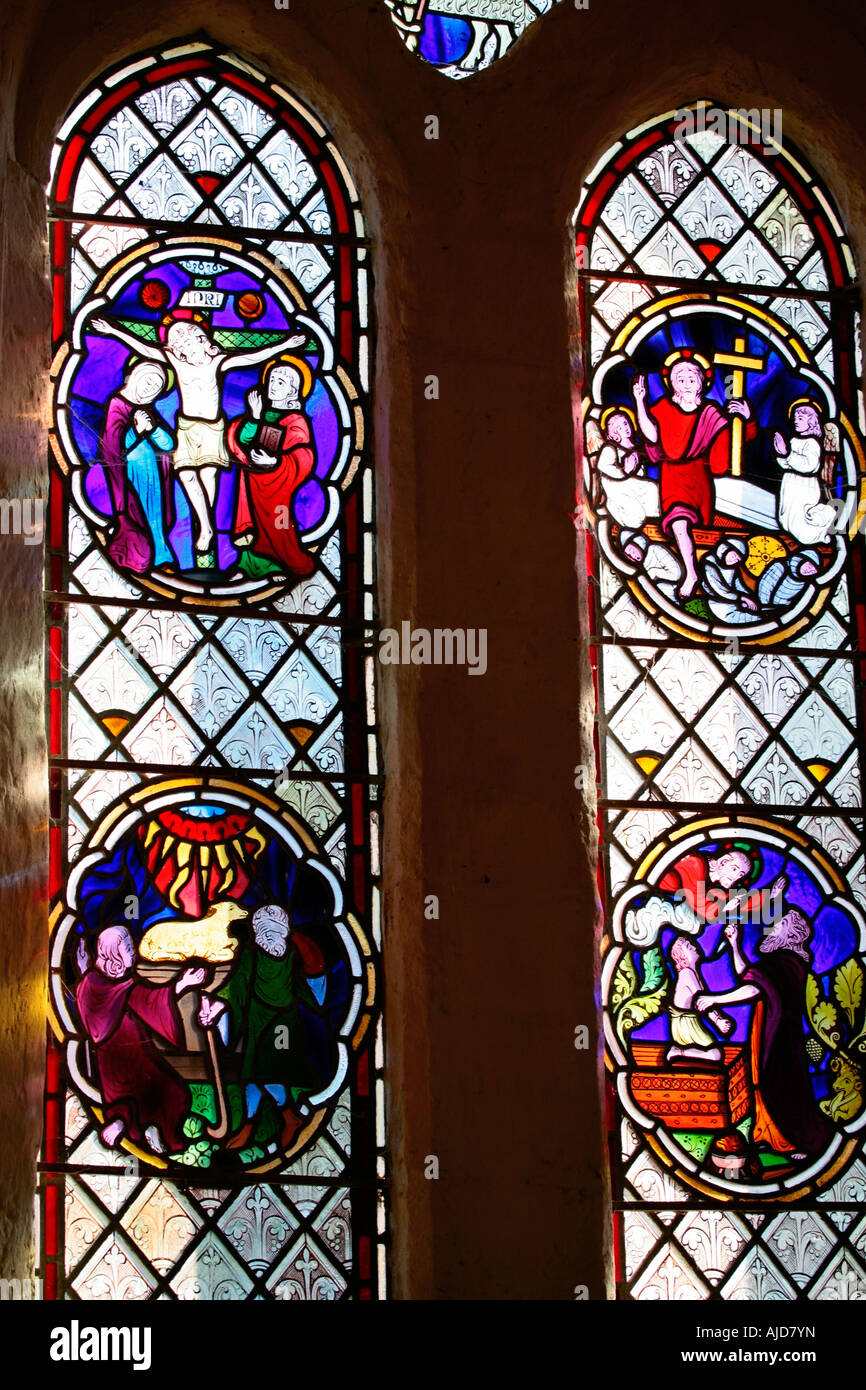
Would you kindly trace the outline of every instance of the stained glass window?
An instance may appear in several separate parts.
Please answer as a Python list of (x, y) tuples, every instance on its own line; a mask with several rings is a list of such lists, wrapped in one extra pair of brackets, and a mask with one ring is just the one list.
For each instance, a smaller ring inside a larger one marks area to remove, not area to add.
[(536, 19), (551, 10), (561, 0), (383, 0), (408, 50), (450, 78), (461, 79), (486, 69), (501, 58)]
[(365, 438), (370, 361), (370, 251), (363, 216), (347, 165), (320, 120), (300, 100), (233, 54), (198, 40), (127, 60), (87, 91), (58, 132), (50, 183), (55, 353), (47, 592), (51, 818), (50, 1032), (42, 1182), (44, 1295), (77, 1299), (371, 1299), (385, 1295), (385, 1165), (380, 994), (379, 769), (372, 646), (375, 594), (372, 469)]
[(732, 111), (702, 101), (634, 129), (604, 157), (583, 190), (575, 221), (583, 347), (580, 514), (586, 523), (596, 692), (600, 870), (606, 915), (601, 950), (618, 1295), (633, 1299), (834, 1300), (866, 1297), (866, 1165), (862, 1151), (865, 1020), (864, 1014), (863, 670), (866, 642), (862, 542), (864, 413), (859, 390), (858, 305), (852, 256), (834, 201), (780, 130), (780, 112)]

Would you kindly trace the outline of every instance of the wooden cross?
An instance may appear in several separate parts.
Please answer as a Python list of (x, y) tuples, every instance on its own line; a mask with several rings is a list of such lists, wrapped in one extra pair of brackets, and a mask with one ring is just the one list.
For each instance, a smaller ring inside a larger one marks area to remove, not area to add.
[[(731, 399), (740, 400), (745, 399), (745, 374), (747, 370), (764, 371), (765, 359), (745, 354), (746, 343), (744, 337), (736, 337), (734, 343), (734, 351), (730, 353), (715, 353), (713, 360), (716, 365), (734, 367)], [(743, 417), (737, 414), (732, 418), (731, 459), (731, 472), (734, 477), (741, 477), (743, 429), (744, 424)]]

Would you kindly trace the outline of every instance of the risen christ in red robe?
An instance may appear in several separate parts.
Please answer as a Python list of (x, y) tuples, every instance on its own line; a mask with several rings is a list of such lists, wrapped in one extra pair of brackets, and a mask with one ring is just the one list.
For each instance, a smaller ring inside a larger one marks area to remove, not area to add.
[(659, 444), (646, 446), (649, 457), (660, 464), (660, 488), (662, 529), (669, 532), (676, 517), (687, 517), (693, 525), (712, 525), (715, 498), (711, 475), (725, 474), (730, 464), (730, 444), (729, 421), (713, 402), (706, 402), (695, 413), (687, 413), (666, 396), (648, 409), (659, 428)]
[[(706, 383), (702, 366), (684, 357), (675, 363), (670, 372), (671, 398), (665, 397), (648, 407), (646, 401), (646, 379), (641, 376), (634, 382), (634, 394), (639, 426), (644, 437), (649, 458), (660, 465), (660, 500), (662, 529), (673, 537), (682, 558), (685, 574), (679, 592), (681, 599), (690, 597), (699, 584), (692, 527), (712, 525), (715, 506), (715, 492), (711, 476), (726, 472), (730, 466), (730, 419), (712, 402), (702, 400)], [(729, 403), (728, 411), (748, 418), (749, 408), (745, 401), (735, 400)], [(747, 439), (756, 433), (751, 422), (746, 429)]]

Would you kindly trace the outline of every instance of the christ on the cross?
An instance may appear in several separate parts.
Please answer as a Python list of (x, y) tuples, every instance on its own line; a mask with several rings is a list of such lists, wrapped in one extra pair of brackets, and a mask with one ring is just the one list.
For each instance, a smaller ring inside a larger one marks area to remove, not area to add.
[(214, 511), (220, 470), (230, 467), (232, 460), (226, 446), (226, 421), (221, 409), (220, 373), (255, 365), (275, 355), (304, 345), (306, 334), (292, 335), (250, 351), (226, 352), (211, 339), (204, 323), (194, 320), (187, 310), (178, 310), (159, 329), (160, 343), (147, 342), (105, 318), (95, 318), (90, 325), (95, 332), (118, 340), (140, 355), (169, 365), (176, 373), (181, 406), (177, 421), (177, 444), (173, 457), (174, 468), (199, 525), (194, 548), (200, 568), (211, 568), (216, 562), (207, 560), (215, 539)]
[(704, 400), (704, 393), (712, 380), (712, 369), (707, 361), (687, 348), (668, 357), (661, 375), (671, 393), (648, 407), (646, 377), (640, 374), (634, 382), (633, 391), (638, 422), (650, 459), (660, 465), (661, 529), (673, 537), (684, 566), (684, 577), (677, 594), (684, 600), (692, 596), (699, 583), (693, 527), (712, 525), (715, 508), (715, 493), (712, 477), (727, 471), (731, 464), (731, 416), (739, 416), (746, 421), (746, 439), (757, 433), (745, 398), (728, 401), (728, 417), (714, 402)]

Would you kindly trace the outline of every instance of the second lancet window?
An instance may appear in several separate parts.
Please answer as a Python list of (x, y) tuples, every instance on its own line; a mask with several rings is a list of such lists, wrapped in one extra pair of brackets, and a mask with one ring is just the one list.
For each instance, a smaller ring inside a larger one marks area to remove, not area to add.
[[(632, 1298), (840, 1298), (866, 1286), (861, 1237), (866, 1191), (859, 1136), (863, 1124), (864, 906), (862, 791), (862, 557), (857, 525), (863, 480), (862, 413), (854, 362), (853, 262), (837, 213), (800, 155), (781, 142), (777, 122), (700, 103), (634, 130), (607, 155), (584, 192), (576, 221), (586, 371), (582, 491), (591, 535), (594, 651), (598, 667), (600, 800), (606, 904), (603, 975), (607, 1055), (615, 1120), (613, 1155), (619, 1291)], [(821, 1208), (827, 1200), (845, 1211), (835, 1224)]]

